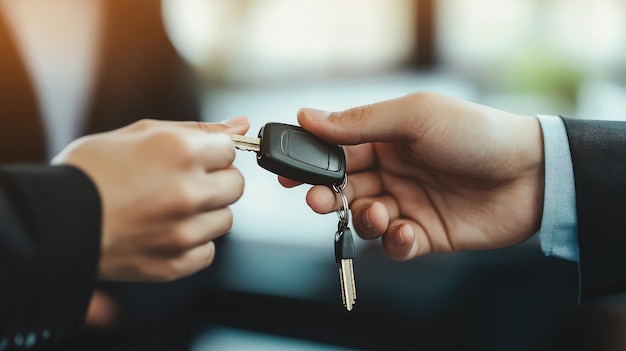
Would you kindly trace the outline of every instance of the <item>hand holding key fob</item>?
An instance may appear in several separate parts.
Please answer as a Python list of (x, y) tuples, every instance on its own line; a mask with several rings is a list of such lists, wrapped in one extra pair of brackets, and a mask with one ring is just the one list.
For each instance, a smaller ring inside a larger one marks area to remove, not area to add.
[(293, 180), (313, 185), (340, 186), (345, 179), (346, 167), (345, 154), (342, 146), (329, 143), (297, 126), (280, 123), (267, 123), (260, 130), (257, 138), (234, 135), (230, 136), (238, 149), (257, 152), (257, 163), (263, 168), (271, 172)]

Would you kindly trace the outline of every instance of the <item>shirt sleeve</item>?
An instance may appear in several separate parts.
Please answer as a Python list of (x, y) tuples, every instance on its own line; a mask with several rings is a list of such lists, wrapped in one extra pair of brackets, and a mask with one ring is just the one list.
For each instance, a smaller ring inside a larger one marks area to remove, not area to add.
[(544, 147), (545, 187), (544, 192), (544, 207), (539, 235), (541, 247), (545, 255), (557, 257), (573, 261), (579, 261), (579, 249), (577, 233), (577, 220), (575, 187), (572, 160), (566, 131), (560, 116), (536, 115), (542, 128)]

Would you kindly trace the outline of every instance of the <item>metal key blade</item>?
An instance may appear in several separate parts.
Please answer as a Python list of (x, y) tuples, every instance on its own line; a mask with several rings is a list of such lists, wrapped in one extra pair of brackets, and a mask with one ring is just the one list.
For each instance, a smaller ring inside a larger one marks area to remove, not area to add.
[(260, 147), (261, 139), (256, 137), (243, 136), (235, 134), (230, 135), (232, 141), (233, 141), (234, 145), (238, 150), (247, 151), (260, 152)]
[(342, 296), (343, 303), (347, 310), (351, 311), (356, 301), (356, 294), (353, 265), (352, 259), (341, 259), (339, 271), (341, 284)]
[(342, 299), (343, 304), (348, 311), (351, 311), (356, 301), (356, 287), (354, 274), (353, 261), (355, 254), (354, 244), (350, 228), (345, 227), (340, 229), (336, 232), (335, 239), (335, 258), (339, 268), (340, 283)]

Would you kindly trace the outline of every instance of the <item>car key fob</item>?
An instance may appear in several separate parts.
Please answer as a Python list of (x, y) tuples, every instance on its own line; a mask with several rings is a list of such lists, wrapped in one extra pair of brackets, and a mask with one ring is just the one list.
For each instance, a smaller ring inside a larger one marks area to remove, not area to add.
[(259, 132), (258, 136), (260, 140), (260, 149), (257, 155), (257, 163), (262, 167), (274, 173), (296, 181), (315, 185), (340, 186), (344, 180), (346, 169), (345, 153), (342, 146), (329, 143), (297, 126), (279, 123), (267, 123)]
[(331, 187), (342, 186), (346, 176), (346, 163), (344, 151), (342, 146), (329, 143), (297, 126), (280, 123), (267, 123), (260, 130), (257, 138), (232, 134), (231, 138), (236, 149), (257, 152), (257, 163), (263, 168), (281, 176), (300, 182), (316, 185), (325, 185)]

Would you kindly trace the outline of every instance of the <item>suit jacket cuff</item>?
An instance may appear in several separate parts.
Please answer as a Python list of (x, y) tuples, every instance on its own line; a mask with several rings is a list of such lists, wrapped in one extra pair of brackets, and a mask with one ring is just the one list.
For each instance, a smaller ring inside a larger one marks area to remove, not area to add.
[(1, 302), (0, 308), (7, 312), (1, 318), (0, 339), (27, 342), (30, 336), (40, 339), (58, 339), (74, 332), (83, 325), (86, 312), (94, 287), (100, 250), (101, 216), (100, 199), (96, 188), (89, 178), (78, 169), (68, 166), (46, 166), (23, 165), (0, 168), (0, 202), (4, 201), (5, 213), (13, 217), (13, 229), (0, 234), (0, 239), (5, 247), (0, 249), (4, 257), (0, 258), (0, 280), (3, 290), (0, 295), (10, 300)]
[(626, 277), (623, 272), (626, 265), (626, 231), (623, 226), (626, 201), (626, 122), (580, 120), (563, 118), (567, 133), (572, 157), (575, 182), (578, 224), (578, 234), (580, 257), (581, 299), (587, 299), (608, 294), (626, 291)]

